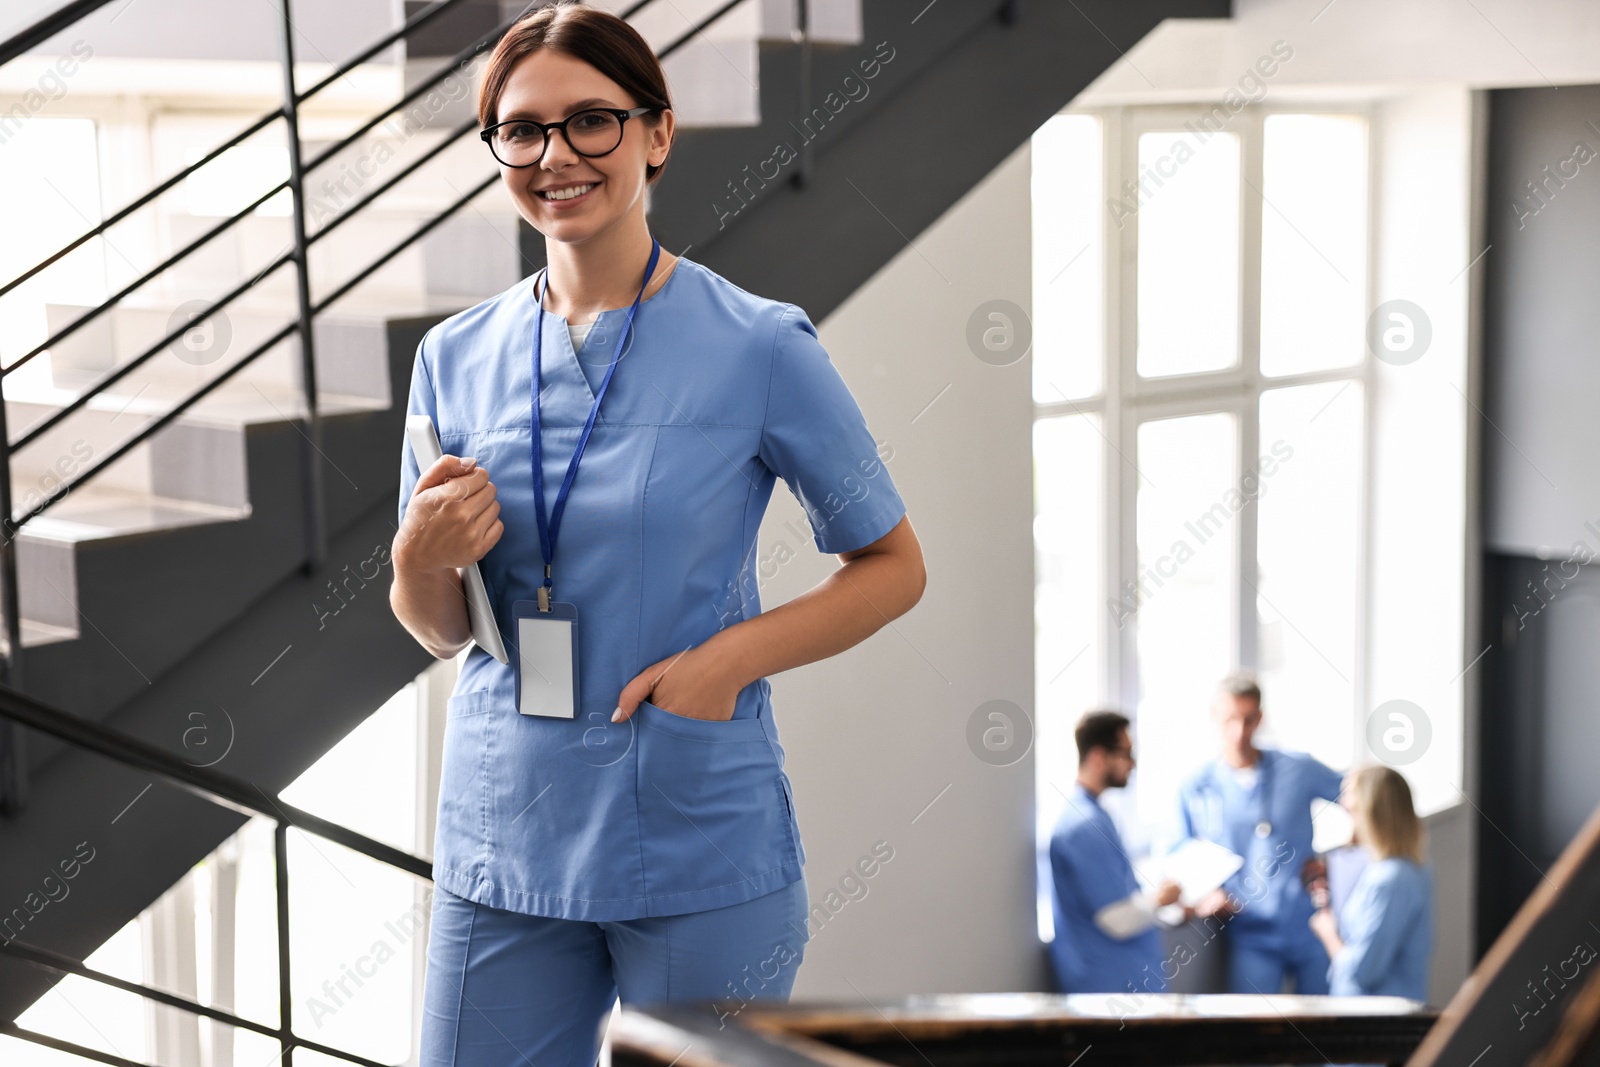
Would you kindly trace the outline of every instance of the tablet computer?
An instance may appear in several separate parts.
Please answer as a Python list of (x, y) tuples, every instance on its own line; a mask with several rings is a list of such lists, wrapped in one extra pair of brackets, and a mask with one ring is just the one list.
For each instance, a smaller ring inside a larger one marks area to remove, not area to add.
[[(478, 565), (474, 563), (460, 570), (467, 600), (472, 637), (477, 644), (501, 663), (509, 664), (509, 657), (497, 626), (487, 591)], [(407, 415), (406, 434), (419, 468), (419, 473), (424, 472), (444, 454), (432, 418), (426, 415)]]

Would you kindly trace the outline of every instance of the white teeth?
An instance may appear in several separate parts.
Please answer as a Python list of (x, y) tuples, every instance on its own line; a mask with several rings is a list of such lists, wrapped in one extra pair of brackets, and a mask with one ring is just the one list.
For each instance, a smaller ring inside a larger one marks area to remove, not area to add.
[(547, 199), (554, 200), (567, 200), (583, 194), (593, 188), (595, 183), (582, 185), (540, 194)]

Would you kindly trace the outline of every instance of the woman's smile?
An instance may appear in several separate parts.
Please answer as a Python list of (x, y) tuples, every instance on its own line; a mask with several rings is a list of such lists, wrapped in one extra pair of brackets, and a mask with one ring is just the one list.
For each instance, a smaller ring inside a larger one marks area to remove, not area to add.
[(591, 198), (591, 194), (603, 183), (594, 180), (594, 182), (565, 184), (553, 189), (536, 190), (536, 196), (542, 202), (559, 210), (568, 209)]

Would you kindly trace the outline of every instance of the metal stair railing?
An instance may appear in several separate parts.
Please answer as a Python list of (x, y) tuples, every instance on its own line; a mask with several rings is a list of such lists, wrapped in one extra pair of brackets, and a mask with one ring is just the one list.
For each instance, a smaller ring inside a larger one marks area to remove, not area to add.
[[(140, 739), (55, 708), (0, 683), (0, 718), (13, 726), (37, 730), (83, 750), (148, 773), (199, 798), (244, 814), (273, 819), (278, 981), (278, 1026), (274, 1027), (143, 984), (125, 980), (87, 966), (72, 957), (18, 939), (0, 940), (0, 956), (63, 975), (72, 974), (281, 1042), (283, 1067), (292, 1067), (293, 1050), (299, 1047), (368, 1067), (389, 1066), (294, 1033), (292, 1009), (287, 830), (293, 826), (431, 883), (431, 861), (371, 838), (275, 798), (253, 784), (206, 767), (198, 767)], [(0, 1021), (0, 1033), (117, 1067), (148, 1067), (132, 1060), (21, 1027), (13, 1021)]]
[[(310, 296), (309, 248), (476, 127), (475, 119), (456, 126), (424, 154), (378, 184), (314, 233), (307, 234), (303, 176), (343, 151), (491, 47), (518, 20), (550, 0), (536, 0), (477, 39), (379, 113), (307, 161), (300, 156), (298, 106), (378, 54), (465, 0), (437, 0), (302, 92), (295, 88), (290, 0), (276, 0), (280, 16), (280, 63), (284, 72), (284, 103), (0, 287), (0, 298), (142, 208), (227, 151), (280, 119), (285, 122), (291, 163), (289, 176), (0, 370), (0, 381), (115, 307), (129, 296), (233, 227), (269, 199), (288, 189), (292, 199), (293, 245), (253, 277), (210, 302), (190, 320), (203, 321), (235, 301), (272, 272), (292, 263), (296, 271), (296, 318), (102, 456), (63, 479), (22, 515), (14, 515), (10, 456), (87, 406), (99, 395), (177, 341), (191, 326), (175, 328), (130, 360), (112, 369), (75, 398), (12, 441), (4, 402), (0, 402), (0, 612), (5, 643), (0, 679), (18, 690), (23, 686), (21, 622), (16, 539), (26, 524), (157, 433), (229, 379), (291, 335), (298, 334), (306, 426), (300, 449), (306, 571), (320, 565), (327, 549), (321, 483), (321, 423), (317, 403), (313, 325), (316, 316), (487, 190), (499, 177), (492, 173), (317, 301)], [(26, 764), (22, 737), (8, 722), (0, 722), (0, 815), (16, 814), (27, 807)], [(106, 4), (110, 0), (78, 0), (0, 44), (0, 63), (38, 45)], [(664, 60), (747, 0), (727, 0), (656, 52)], [(619, 14), (628, 20), (655, 0), (638, 0)], [(801, 36), (807, 24), (805, 0), (799, 0)]]

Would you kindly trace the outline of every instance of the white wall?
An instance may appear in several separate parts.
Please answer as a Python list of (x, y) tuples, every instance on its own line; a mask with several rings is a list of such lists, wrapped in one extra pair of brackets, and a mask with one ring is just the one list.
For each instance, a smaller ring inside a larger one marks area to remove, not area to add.
[(1414, 364), (1376, 364), (1369, 473), (1373, 481), (1368, 588), (1372, 619), (1366, 652), (1371, 707), (1393, 699), (1411, 700), (1431, 722), (1431, 741), (1419, 759), (1398, 768), (1408, 776), (1419, 811), (1431, 814), (1429, 856), (1435, 868), (1435, 941), (1430, 978), (1433, 1001), (1442, 1005), (1471, 972), (1477, 827), (1467, 797), (1477, 793), (1472, 770), (1468, 661), (1482, 649), (1465, 620), (1470, 617), (1465, 577), (1478, 563), (1469, 555), (1467, 500), (1478, 473), (1467, 462), (1470, 292), (1475, 279), (1467, 267), (1479, 250), (1469, 246), (1474, 109), (1471, 92), (1460, 86), (1417, 89), (1396, 94), (1378, 107), (1375, 157), (1379, 164), (1376, 231), (1381, 237), (1371, 300), (1407, 299), (1422, 308), (1432, 326), (1432, 344)]
[(1230, 88), (1274, 40), (1284, 40), (1296, 53), (1270, 81), (1290, 93), (1309, 88), (1323, 95), (1329, 88), (1368, 91), (1395, 87), (1449, 84), (1480, 87), (1590, 83), (1600, 79), (1600, 4), (1581, 0), (1377, 0), (1237, 0), (1232, 20), (1167, 20), (1091, 84), (1077, 102), (1083, 105), (1193, 98), (1195, 90)]
[[(892, 858), (827, 920), (816, 924), (794, 996), (878, 999), (903, 993), (1045, 989), (1034, 918), (1033, 759), (1000, 768), (980, 761), (967, 746), (967, 720), (986, 700), (1005, 699), (1033, 714), (1033, 582), (1030, 363), (996, 367), (978, 360), (966, 345), (967, 318), (980, 303), (997, 297), (1030, 307), (1030, 206), (1028, 148), (1022, 147), (818, 326), (820, 337), (862, 407), (874, 436), (894, 449), (887, 463), (924, 548), (930, 578), (923, 600), (909, 613), (843, 655), (773, 677), (773, 696), (807, 856), (806, 876), (814, 907), (880, 839), (894, 849)], [(797, 555), (762, 586), (763, 605), (782, 603), (820, 581), (838, 562), (815, 551), (802, 510), (780, 486), (763, 525), (758, 551), (765, 560), (783, 540)]]
[[(281, 14), (280, 0), (256, 0), (244, 3), (213, 0), (140, 0), (108, 4), (34, 50), (52, 55), (66, 53), (74, 40), (85, 39), (99, 56), (182, 59), (278, 61), (280, 54)], [(311, 0), (295, 0), (290, 7), (298, 62), (339, 64), (399, 25), (400, 0), (339, 0), (338, 4)], [(26, 0), (37, 18), (64, 5), (60, 3), (37, 4)], [(377, 58), (378, 62), (395, 62), (399, 55), (397, 49)], [(19, 17), (14, 22), (18, 30), (28, 21)]]

